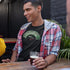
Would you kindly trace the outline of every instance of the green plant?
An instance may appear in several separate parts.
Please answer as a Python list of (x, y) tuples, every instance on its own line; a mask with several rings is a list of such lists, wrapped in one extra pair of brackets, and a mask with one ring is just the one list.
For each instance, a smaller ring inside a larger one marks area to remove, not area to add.
[(68, 37), (64, 28), (62, 28), (62, 25), (57, 23), (60, 27), (62, 32), (62, 36), (61, 41), (59, 53), (58, 57), (59, 59), (64, 58), (69, 60), (70, 58), (70, 40), (69, 35)]
[(66, 48), (68, 49), (60, 49), (58, 59), (59, 57), (59, 60), (63, 58), (68, 59), (69, 62), (70, 58), (70, 48)]

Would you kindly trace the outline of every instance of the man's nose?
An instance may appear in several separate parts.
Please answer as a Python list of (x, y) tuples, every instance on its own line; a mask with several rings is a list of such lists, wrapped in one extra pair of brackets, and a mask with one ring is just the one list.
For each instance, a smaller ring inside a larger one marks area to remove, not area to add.
[(24, 16), (28, 15), (27, 14), (26, 10), (24, 13)]

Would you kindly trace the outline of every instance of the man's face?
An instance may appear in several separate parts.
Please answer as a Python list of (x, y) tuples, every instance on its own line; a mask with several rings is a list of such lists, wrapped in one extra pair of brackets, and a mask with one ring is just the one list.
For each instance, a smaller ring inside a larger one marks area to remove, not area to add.
[(30, 2), (26, 3), (25, 3), (23, 7), (24, 12), (24, 16), (27, 18), (28, 22), (33, 22), (37, 19), (39, 15), (39, 11), (37, 7), (32, 6), (32, 3)]

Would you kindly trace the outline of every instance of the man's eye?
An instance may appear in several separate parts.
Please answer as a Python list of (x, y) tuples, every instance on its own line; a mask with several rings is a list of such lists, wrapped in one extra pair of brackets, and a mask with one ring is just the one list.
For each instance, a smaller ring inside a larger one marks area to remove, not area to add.
[(30, 11), (32, 9), (27, 9), (27, 11)]

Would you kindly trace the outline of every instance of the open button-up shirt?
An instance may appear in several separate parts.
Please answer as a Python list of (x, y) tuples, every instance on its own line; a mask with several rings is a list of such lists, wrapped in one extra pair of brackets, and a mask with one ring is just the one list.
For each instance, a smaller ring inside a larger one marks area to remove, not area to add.
[[(58, 53), (58, 52), (60, 48), (60, 43), (61, 37), (62, 35), (61, 30), (59, 26), (59, 24), (58, 26), (55, 22), (47, 21), (49, 20), (44, 20), (44, 30), (41, 41), (40, 54), (40, 56), (44, 58), (49, 55), (52, 54), (56, 55), (57, 57)], [(22, 34), (26, 31), (27, 27), (32, 23), (27, 23), (25, 24), (21, 27), (19, 32), (18, 35), (17, 41), (13, 50), (17, 50), (17, 58), (22, 50), (22, 47), (24, 47), (24, 45), (22, 45)]]

